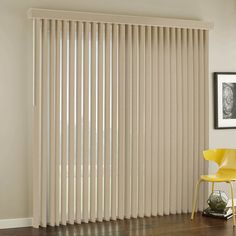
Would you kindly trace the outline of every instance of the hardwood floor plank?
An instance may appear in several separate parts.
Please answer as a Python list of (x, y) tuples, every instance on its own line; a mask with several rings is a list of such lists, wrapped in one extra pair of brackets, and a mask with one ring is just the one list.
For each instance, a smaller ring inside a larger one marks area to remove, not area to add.
[(197, 214), (194, 221), (190, 221), (190, 214), (184, 214), (180, 215), (172, 215), (160, 217), (141, 218), (128, 220), (121, 220), (105, 222), (91, 223), (83, 223), (79, 225), (72, 225), (56, 227), (51, 227), (36, 229), (28, 227), (27, 228), (7, 229), (0, 230), (0, 236), (78, 236), (148, 236), (207, 236), (229, 236), (236, 235), (232, 225), (232, 220), (225, 221), (217, 219), (202, 217), (201, 214)]

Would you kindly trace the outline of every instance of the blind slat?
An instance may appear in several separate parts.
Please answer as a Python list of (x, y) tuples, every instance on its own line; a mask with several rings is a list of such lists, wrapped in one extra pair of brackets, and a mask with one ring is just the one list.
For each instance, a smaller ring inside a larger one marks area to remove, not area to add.
[(132, 217), (136, 218), (138, 214), (138, 149), (139, 127), (139, 106), (138, 108), (139, 102), (139, 31), (138, 26), (134, 26), (133, 29), (132, 54), (133, 52), (132, 59), (133, 57), (132, 66), (132, 100), (132, 196), (131, 194), (132, 199), (131, 203), (132, 213)]
[[(199, 150), (202, 152), (204, 149), (204, 138), (201, 137), (204, 137), (204, 112), (204, 69), (204, 32), (201, 30), (200, 29), (199, 36), (199, 104), (201, 104), (199, 112), (199, 121), (200, 127), (199, 132)], [(203, 188), (200, 187), (199, 202), (199, 210), (202, 211), (204, 207), (204, 199)], [(203, 173), (204, 167), (204, 163), (202, 158), (200, 158), (199, 161), (199, 168), (200, 166), (199, 174), (202, 175)]]
[(182, 150), (183, 144), (183, 121), (182, 123), (183, 117), (183, 112), (182, 93), (183, 95), (182, 86), (183, 82), (182, 75), (182, 58), (181, 33), (181, 29), (177, 29), (176, 42), (176, 67), (177, 65), (176, 71), (177, 89), (177, 141), (177, 158), (178, 162), (177, 169), (177, 184), (178, 188), (177, 195), (177, 212), (178, 214), (182, 213), (182, 209), (183, 183), (183, 172), (182, 174), (183, 168), (182, 160), (183, 158), (183, 148)]
[(49, 24), (48, 20), (43, 20), (42, 52), (42, 107), (42, 147), (41, 145), (42, 151), (42, 184), (42, 188), (41, 192), (42, 196), (41, 215), (42, 226), (46, 228), (47, 222), (47, 209), (48, 205), (47, 201), (48, 191), (48, 173), (49, 151), (49, 53), (48, 30)]
[(110, 100), (111, 94), (110, 88), (111, 82), (111, 54), (111, 26), (110, 24), (106, 24), (105, 32), (105, 66), (106, 64), (105, 71), (105, 154), (104, 169), (105, 167), (104, 174), (104, 219), (109, 221), (110, 217), (110, 201), (111, 203), (110, 196), (110, 166), (111, 160), (110, 162), (111, 154), (111, 132), (110, 128), (111, 118)]
[(34, 33), (33, 37), (34, 51), (33, 59), (34, 59), (34, 72), (35, 85), (34, 83), (35, 89), (35, 96), (34, 119), (34, 149), (33, 172), (34, 173), (33, 178), (34, 183), (33, 188), (33, 199), (34, 197), (33, 206), (33, 212), (34, 216), (33, 221), (33, 226), (37, 228), (40, 224), (40, 216), (39, 212), (41, 211), (41, 155), (42, 151), (41, 146), (41, 116), (42, 102), (41, 98), (42, 94), (42, 20), (34, 20), (33, 25), (33, 29)]
[(152, 201), (151, 197), (151, 181), (152, 167), (151, 163), (152, 159), (152, 152), (151, 154), (152, 146), (151, 136), (152, 134), (152, 121), (151, 116), (152, 94), (152, 90), (151, 69), (152, 71), (151, 62), (151, 55), (152, 57), (151, 50), (151, 26), (147, 27), (146, 37), (145, 66), (145, 216), (151, 217), (151, 205)]
[[(170, 180), (171, 178), (170, 191), (170, 211), (172, 214), (176, 214), (176, 207), (177, 209), (176, 200), (176, 196), (178, 191), (177, 184), (177, 157), (176, 159), (177, 151), (177, 118), (176, 120), (177, 114), (177, 87), (176, 76), (177, 72), (176, 65), (176, 29), (172, 28), (170, 32), (170, 54), (171, 58), (170, 65), (171, 90), (170, 88), (171, 95), (170, 99), (171, 99), (171, 125), (170, 123), (171, 135), (170, 143), (171, 149), (171, 166), (170, 170), (171, 174)], [(174, 120), (172, 117), (175, 117)]]
[(97, 170), (98, 168), (97, 177), (97, 194), (98, 192), (97, 201), (97, 219), (98, 221), (102, 221), (103, 217), (103, 156), (104, 158), (103, 152), (104, 154), (103, 145), (104, 140), (103, 129), (103, 121), (104, 117), (103, 104), (103, 86), (104, 80), (103, 73), (103, 61), (104, 55), (103, 50), (104, 50), (103, 46), (104, 34), (104, 24), (99, 24), (98, 33), (98, 157)]
[(139, 155), (139, 177), (138, 179), (139, 183), (138, 190), (139, 188), (138, 200), (139, 198), (138, 209), (138, 213), (139, 217), (143, 217), (144, 215), (144, 209), (145, 181), (145, 27), (141, 25), (140, 30), (140, 40), (139, 51), (140, 55), (139, 60), (140, 58), (139, 65), (139, 102), (139, 151), (138, 149)]
[(57, 21), (56, 28), (56, 74), (55, 85), (56, 89), (55, 96), (55, 112), (56, 116), (55, 118), (56, 126), (55, 130), (56, 142), (56, 146), (55, 151), (56, 161), (55, 166), (56, 164), (55, 175), (55, 205), (56, 203), (55, 210), (55, 224), (58, 226), (60, 223), (60, 176), (61, 154), (61, 118), (60, 120), (61, 114), (61, 98), (60, 94), (61, 88), (61, 76), (60, 72), (61, 68), (60, 64), (61, 62), (61, 49), (60, 51), (61, 45), (62, 21)]
[(55, 171), (56, 167), (55, 162), (56, 162), (55, 149), (55, 21), (51, 21), (50, 42), (50, 158), (50, 187), (49, 191), (50, 201), (50, 225), (53, 226), (55, 225), (55, 185), (56, 187), (55, 180)]
[(163, 105), (164, 97), (164, 64), (163, 60), (164, 54), (164, 32), (163, 28), (159, 28), (158, 33), (158, 69), (159, 67), (158, 74), (158, 83), (159, 81), (158, 98), (159, 113), (158, 126), (159, 133), (158, 137), (159, 143), (158, 157), (159, 155), (158, 162), (158, 177), (159, 181), (158, 186), (158, 213), (159, 215), (163, 215), (164, 195), (164, 169), (163, 171), (164, 163), (164, 138), (163, 140), (164, 134), (164, 103)]
[(132, 28), (131, 26), (127, 26), (126, 31), (126, 57), (125, 55), (126, 61), (126, 70), (125, 91), (126, 106), (125, 109), (125, 134), (126, 138), (125, 149), (125, 203), (125, 219), (129, 219), (131, 215), (131, 169), (132, 147)]
[(152, 194), (151, 203), (151, 214), (156, 217), (158, 206), (157, 208), (158, 199), (157, 194), (158, 196), (158, 171), (157, 173), (158, 167), (158, 145), (159, 147), (158, 140), (158, 107), (158, 76), (157, 78), (158, 70), (158, 47), (157, 42), (158, 44), (157, 37), (158, 37), (157, 32), (157, 27), (153, 27), (152, 32), (152, 76), (151, 80), (152, 84), (151, 88), (152, 92), (151, 117), (152, 122), (151, 143), (152, 141), (151, 150), (151, 170), (152, 168), (151, 174), (152, 172), (151, 179), (151, 196)]
[(187, 35), (188, 39), (187, 38), (188, 44), (188, 64), (187, 62), (188, 70), (188, 75), (187, 73), (188, 79), (188, 172), (189, 170), (188, 177), (189, 175), (188, 182), (188, 212), (191, 212), (192, 208), (192, 203), (194, 187), (193, 178), (193, 172), (194, 168), (193, 163), (193, 155), (194, 139), (193, 135), (194, 133), (193, 112), (194, 105), (193, 102), (193, 97), (194, 92), (193, 83), (193, 31), (188, 29)]
[(118, 100), (119, 98), (118, 107), (118, 131), (119, 129), (118, 136), (118, 170), (118, 215), (119, 219), (124, 219), (125, 193), (125, 144), (126, 140), (125, 133), (125, 25), (120, 25), (119, 28), (119, 66), (118, 71), (119, 69), (118, 76), (119, 74), (118, 83)]
[(170, 211), (170, 163), (170, 141), (171, 137), (170, 130), (170, 121), (171, 123), (170, 114), (170, 108), (171, 104), (170, 97), (170, 88), (171, 84), (170, 79), (170, 29), (165, 27), (164, 32), (164, 74), (165, 78), (164, 83), (164, 98), (165, 102), (164, 113), (164, 120), (165, 118), (164, 125), (164, 214), (168, 215)]
[[(199, 63), (198, 59), (199, 55), (199, 47), (198, 30), (194, 30), (193, 35), (193, 57), (194, 63), (193, 61), (194, 67), (194, 152), (197, 158), (194, 158), (194, 183), (196, 183), (198, 181), (199, 177), (199, 167), (198, 163), (200, 158), (201, 158), (201, 154), (199, 150), (199, 124), (198, 120), (199, 110)], [(195, 208), (198, 209), (198, 206)], [(198, 205), (200, 204), (198, 203), (197, 203)]]
[(67, 176), (67, 169), (68, 149), (68, 136), (67, 115), (67, 102), (68, 92), (67, 94), (68, 79), (67, 75), (68, 71), (67, 65), (68, 59), (68, 33), (69, 23), (65, 21), (64, 20), (62, 27), (62, 73), (62, 126), (62, 151), (61, 172), (61, 223), (62, 225), (66, 225), (67, 221), (67, 189), (68, 185)]
[(83, 90), (84, 94), (83, 107), (83, 212), (83, 222), (88, 223), (89, 217), (89, 187), (88, 189), (89, 183), (89, 171), (90, 149), (90, 145), (89, 138), (90, 140), (89, 119), (89, 108), (90, 110), (89, 101), (89, 88), (89, 62), (90, 64), (89, 55), (90, 51), (89, 50), (90, 44), (89, 46), (90, 40), (89, 42), (90, 24), (85, 22), (84, 27), (84, 44), (83, 65), (83, 81), (84, 85)]
[(111, 176), (112, 174), (111, 191), (112, 191), (111, 196), (111, 219), (115, 220), (117, 217), (117, 183), (118, 165), (117, 167), (118, 161), (117, 163), (118, 157), (118, 64), (118, 31), (118, 25), (113, 25), (112, 34), (112, 161), (112, 171)]
[(83, 46), (82, 35), (83, 29), (83, 25), (80, 21), (77, 25), (77, 68), (76, 75), (77, 79), (76, 84), (77, 85), (76, 94), (77, 99), (76, 102), (76, 108), (77, 130), (77, 136), (76, 145), (77, 143), (76, 152), (76, 221), (77, 223), (81, 223), (82, 213), (82, 203), (81, 205), (82, 199), (82, 182), (81, 178), (82, 174), (82, 167), (81, 169), (83, 151), (82, 144), (83, 125), (82, 124), (82, 70), (83, 52), (82, 48)]
[(69, 178), (68, 183), (69, 181), (68, 187), (69, 185), (68, 192), (69, 196), (68, 197), (68, 213), (69, 223), (72, 224), (74, 223), (74, 217), (75, 219), (74, 210), (74, 180), (75, 172), (74, 174), (75, 152), (75, 34), (76, 26), (75, 22), (70, 22), (70, 31), (69, 38), (70, 36), (69, 53), (69, 106), (69, 161), (68, 172)]
[[(205, 103), (204, 109), (205, 107), (204, 114), (204, 150), (208, 149), (209, 145), (209, 122), (207, 122), (209, 119), (209, 95), (208, 97), (209, 91), (209, 31), (205, 30), (204, 33), (204, 79), (205, 77), (204, 84), (204, 89), (205, 87), (204, 94), (204, 105)], [(208, 197), (208, 186), (206, 185), (204, 185), (204, 192), (203, 190), (204, 198), (204, 203), (207, 201)], [(204, 162), (204, 173), (208, 173), (209, 168), (209, 164), (208, 162)], [(202, 206), (205, 207), (205, 204)]]
[(91, 32), (91, 169), (90, 180), (91, 178), (90, 193), (91, 196), (90, 201), (90, 218), (92, 222), (95, 222), (96, 216), (96, 172), (97, 150), (97, 132), (96, 111), (96, 104), (97, 100), (96, 85), (96, 59), (97, 53), (96, 49), (97, 33), (97, 24), (93, 22)]
[[(182, 120), (183, 134), (183, 140), (188, 140), (188, 132), (187, 128), (188, 124), (188, 111), (187, 107), (188, 99), (186, 91), (188, 90), (187, 85), (188, 84), (187, 77), (187, 30), (183, 28), (182, 43), (182, 67), (183, 65), (182, 72), (183, 81), (182, 86), (182, 92), (183, 114)], [(188, 173), (188, 142), (184, 141), (186, 142), (183, 142), (183, 156), (182, 163), (183, 169), (182, 167), (183, 173), (183, 188), (182, 209), (183, 213), (187, 213), (188, 201), (188, 177), (187, 179)]]

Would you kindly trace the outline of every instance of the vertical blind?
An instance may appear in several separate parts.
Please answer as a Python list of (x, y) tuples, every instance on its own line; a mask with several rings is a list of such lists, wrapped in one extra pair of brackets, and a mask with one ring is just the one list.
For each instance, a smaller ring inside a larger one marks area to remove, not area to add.
[[(201, 153), (208, 145), (208, 29), (137, 24), (82, 20), (61, 19), (59, 13), (54, 17), (33, 17), (34, 55), (34, 188), (33, 227), (52, 225), (50, 226), (88, 222), (191, 212), (194, 185), (198, 178), (207, 168)], [(199, 205), (199, 210), (203, 209), (206, 191), (201, 191)]]

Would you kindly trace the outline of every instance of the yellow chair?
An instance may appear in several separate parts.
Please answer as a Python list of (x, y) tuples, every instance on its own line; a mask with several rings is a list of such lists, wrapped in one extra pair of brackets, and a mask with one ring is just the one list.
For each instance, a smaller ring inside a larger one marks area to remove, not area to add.
[(205, 160), (212, 161), (216, 162), (218, 164), (219, 168), (216, 174), (212, 175), (202, 175), (196, 186), (193, 204), (191, 219), (193, 220), (194, 219), (194, 215), (196, 208), (197, 197), (198, 195), (200, 183), (205, 182), (212, 182), (212, 191), (214, 191), (214, 183), (217, 182), (225, 182), (229, 184), (231, 193), (232, 200), (233, 222), (233, 226), (235, 226), (235, 218), (234, 199), (234, 195), (233, 186), (232, 182), (236, 180), (236, 149), (213, 149), (209, 150), (203, 151), (203, 155), (205, 159)]

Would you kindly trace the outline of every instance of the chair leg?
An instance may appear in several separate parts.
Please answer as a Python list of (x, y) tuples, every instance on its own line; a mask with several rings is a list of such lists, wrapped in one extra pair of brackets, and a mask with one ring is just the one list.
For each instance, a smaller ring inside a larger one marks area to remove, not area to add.
[(200, 184), (203, 180), (200, 179), (197, 183), (196, 185), (194, 197), (192, 210), (191, 219), (192, 221), (194, 219), (194, 215), (196, 208), (197, 199), (199, 190)]
[(231, 181), (227, 183), (231, 184), (230, 185), (231, 194), (232, 200), (232, 205), (233, 219), (233, 226), (236, 226), (235, 221), (235, 214), (234, 199), (234, 194), (233, 185)]
[(212, 194), (214, 191), (214, 182), (212, 182)]

